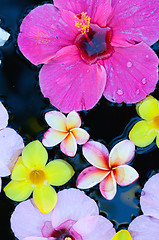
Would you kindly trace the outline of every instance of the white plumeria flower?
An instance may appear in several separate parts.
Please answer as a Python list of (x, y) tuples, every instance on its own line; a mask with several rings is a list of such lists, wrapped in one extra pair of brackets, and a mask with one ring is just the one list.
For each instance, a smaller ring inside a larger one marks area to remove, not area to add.
[(77, 144), (81, 145), (86, 143), (88, 140), (90, 136), (89, 135), (84, 129), (80, 128), (81, 124), (81, 120), (80, 117), (76, 111), (73, 111), (68, 114), (66, 118), (63, 113), (56, 111), (50, 111), (45, 114), (45, 119), (48, 124), (51, 128), (48, 129), (44, 135), (42, 142), (45, 147), (52, 147), (60, 143), (60, 148), (63, 153), (67, 155), (72, 157), (75, 156), (77, 149)]

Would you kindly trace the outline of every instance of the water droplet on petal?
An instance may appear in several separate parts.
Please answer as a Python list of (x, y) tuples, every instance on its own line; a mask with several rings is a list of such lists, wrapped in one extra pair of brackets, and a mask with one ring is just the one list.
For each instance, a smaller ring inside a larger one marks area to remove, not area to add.
[(140, 92), (140, 90), (138, 88), (136, 91), (137, 96)]
[(128, 68), (132, 67), (132, 62), (127, 62), (127, 66)]
[(143, 78), (142, 81), (143, 84), (146, 84), (147, 82), (146, 78)]
[(122, 89), (118, 89), (117, 92), (118, 95), (123, 95), (123, 90)]
[(141, 193), (141, 196), (144, 196), (145, 194), (145, 192), (143, 190)]
[(149, 55), (146, 55), (146, 58), (149, 58)]

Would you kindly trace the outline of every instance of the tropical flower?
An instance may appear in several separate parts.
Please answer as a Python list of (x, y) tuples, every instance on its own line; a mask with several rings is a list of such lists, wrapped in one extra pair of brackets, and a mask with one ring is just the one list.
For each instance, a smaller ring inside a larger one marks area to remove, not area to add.
[(83, 147), (83, 153), (88, 162), (92, 164), (93, 166), (87, 168), (82, 171), (78, 177), (77, 182), (77, 187), (82, 189), (86, 189), (92, 187), (100, 182), (100, 191), (104, 198), (108, 200), (113, 199), (116, 193), (117, 189), (117, 184), (124, 186), (128, 185), (132, 183), (137, 180), (139, 176), (135, 169), (130, 166), (126, 165), (127, 163), (131, 161), (134, 156), (135, 152), (135, 145), (129, 140), (123, 140), (115, 145), (111, 151), (110, 156), (106, 147), (102, 144), (98, 142), (92, 141), (87, 142)]
[(7, 111), (1, 102), (0, 103), (0, 192), (1, 190), (1, 185), (2, 185), (1, 181), (1, 177), (4, 177), (10, 175), (14, 165), (16, 162), (24, 147), (23, 139), (22, 138), (14, 129), (7, 127), (8, 123), (9, 116)]
[(157, 41), (159, 37), (159, 0), (153, 0), (146, 1), (142, 0), (90, 0), (82, 0), (78, 1), (70, 0), (54, 0), (54, 5), (50, 4), (45, 4), (36, 8), (29, 13), (22, 22), (18, 39), (18, 44), (22, 53), (35, 65), (44, 64), (40, 72), (39, 81), (42, 93), (50, 99), (51, 103), (63, 112), (78, 111), (92, 108), (96, 104), (103, 94), (109, 101), (118, 102), (134, 103), (141, 100), (154, 90), (158, 79), (157, 66), (158, 68), (158, 58), (148, 45), (151, 45)]
[[(5, 43), (9, 38), (10, 34), (4, 30), (5, 29), (0, 28), (0, 46), (3, 46)], [(0, 20), (1, 22), (1, 18)]]
[(47, 240), (51, 239), (62, 240), (98, 240), (96, 239), (105, 240), (111, 240), (115, 233), (115, 229), (113, 228), (113, 224), (107, 219), (100, 215), (99, 214), (98, 206), (94, 200), (87, 196), (81, 191), (77, 189), (66, 189), (58, 192), (57, 197), (57, 203), (54, 209), (50, 213), (46, 214), (41, 213), (36, 207), (33, 203), (32, 200), (28, 200), (19, 204), (15, 209), (11, 217), (11, 227), (16, 237), (20, 240), (25, 239), (36, 240)]
[(81, 124), (81, 120), (80, 117), (77, 112), (73, 111), (68, 114), (66, 119), (66, 117), (61, 112), (55, 111), (50, 111), (45, 114), (45, 119), (48, 124), (51, 128), (49, 128), (47, 132), (44, 135), (42, 142), (44, 146), (49, 147), (55, 146), (61, 142), (60, 147), (61, 151), (65, 154), (72, 157), (75, 156), (77, 149), (77, 144), (83, 144), (87, 142), (89, 138), (89, 134), (83, 129), (80, 128)]
[(134, 219), (130, 224), (128, 229), (133, 239), (134, 240), (138, 240), (142, 239), (147, 240), (154, 240), (158, 239), (159, 233), (159, 193), (158, 189), (159, 183), (159, 173), (151, 177), (146, 183), (141, 193), (140, 202), (141, 208), (142, 210), (144, 215), (139, 216)]
[(116, 233), (114, 237), (113, 236), (112, 240), (133, 240), (130, 234), (127, 230), (120, 230), (120, 231)]
[(47, 151), (39, 141), (33, 141), (26, 146), (23, 151), (21, 157), (19, 157), (18, 161), (15, 166), (12, 172), (11, 177), (12, 181), (9, 182), (4, 189), (5, 192), (8, 197), (15, 201), (23, 201), (27, 199), (33, 191), (33, 200), (35, 204), (41, 212), (46, 213), (50, 212), (56, 204), (57, 199), (57, 195), (54, 189), (49, 185), (59, 186), (64, 184), (71, 179), (74, 173), (72, 166), (65, 161), (61, 159), (57, 159), (53, 161), (51, 161), (46, 165), (48, 157)]
[(152, 143), (156, 137), (156, 143), (159, 148), (159, 101), (153, 97), (151, 96), (149, 96), (140, 102), (136, 105), (136, 109), (138, 114), (143, 120), (138, 121), (133, 127), (130, 132), (129, 135), (130, 140), (134, 142), (135, 145), (141, 147), (145, 147)]

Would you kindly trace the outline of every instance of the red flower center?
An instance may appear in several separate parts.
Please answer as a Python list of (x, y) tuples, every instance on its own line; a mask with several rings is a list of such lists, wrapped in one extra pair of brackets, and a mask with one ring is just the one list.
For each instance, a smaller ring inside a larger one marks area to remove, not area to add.
[(79, 50), (80, 55), (83, 61), (87, 63), (88, 64), (92, 64), (98, 61), (99, 60), (107, 59), (108, 58), (114, 53), (114, 49), (111, 45), (110, 43), (112, 38), (112, 31), (109, 27), (103, 28), (102, 28), (95, 24), (90, 24), (89, 31), (78, 35), (77, 36), (74, 42)]
[(72, 236), (71, 235), (67, 229), (61, 229), (59, 230), (54, 230), (52, 234), (52, 238), (53, 237), (58, 240), (74, 240), (76, 239)]

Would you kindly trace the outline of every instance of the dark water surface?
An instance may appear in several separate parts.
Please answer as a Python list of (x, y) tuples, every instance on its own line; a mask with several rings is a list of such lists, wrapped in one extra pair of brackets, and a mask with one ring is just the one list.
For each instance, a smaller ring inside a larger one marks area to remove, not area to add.
[[(13, 0), (0, 0), (0, 19), (2, 19), (0, 26), (6, 30), (11, 34), (10, 40), (4, 46), (0, 48), (0, 58), (2, 58), (2, 64), (0, 67), (0, 99), (4, 104), (9, 112), (10, 116), (9, 126), (13, 128), (23, 137), (26, 144), (33, 140), (37, 139), (41, 140), (44, 133), (48, 127), (44, 119), (44, 112), (55, 108), (49, 104), (49, 100), (44, 98), (40, 91), (38, 84), (38, 72), (40, 68), (33, 66), (19, 51), (16, 43), (19, 30), (20, 24), (26, 13), (38, 5), (45, 3), (50, 3), (53, 1)], [(91, 197), (96, 200), (103, 216), (106, 216), (113, 222), (116, 229), (126, 228), (133, 218), (140, 214), (139, 200), (141, 189), (150, 176), (159, 170), (159, 151), (153, 143), (148, 149), (137, 149), (135, 158), (132, 165), (139, 173), (140, 177), (138, 181), (127, 187), (119, 187), (115, 198), (111, 201), (105, 200), (101, 195), (97, 186), (85, 191)], [(127, 134), (133, 123), (137, 118), (135, 105), (117, 104), (112, 104), (102, 97), (99, 103), (91, 110), (79, 113), (83, 123), (83, 127), (87, 129), (92, 139), (102, 141), (110, 150), (114, 144), (120, 140), (127, 138)], [(0, 197), (0, 215), (2, 223), (0, 233), (4, 240), (11, 240), (15, 238), (10, 228), (10, 216), (17, 203), (7, 198), (2, 190)], [(89, 165), (84, 159), (81, 154), (81, 148), (78, 149), (77, 155), (73, 158), (68, 157), (59, 151), (58, 145), (51, 150), (48, 150), (50, 159), (59, 158), (66, 159), (73, 166), (76, 171), (75, 175), (71, 181), (63, 186), (55, 189), (58, 191), (64, 188), (75, 187), (75, 181), (80, 171), (84, 168)], [(153, 48), (159, 55), (159, 44), (156, 43)], [(159, 88), (152, 94), (159, 100)], [(2, 179), (4, 187), (9, 181), (9, 177)]]

